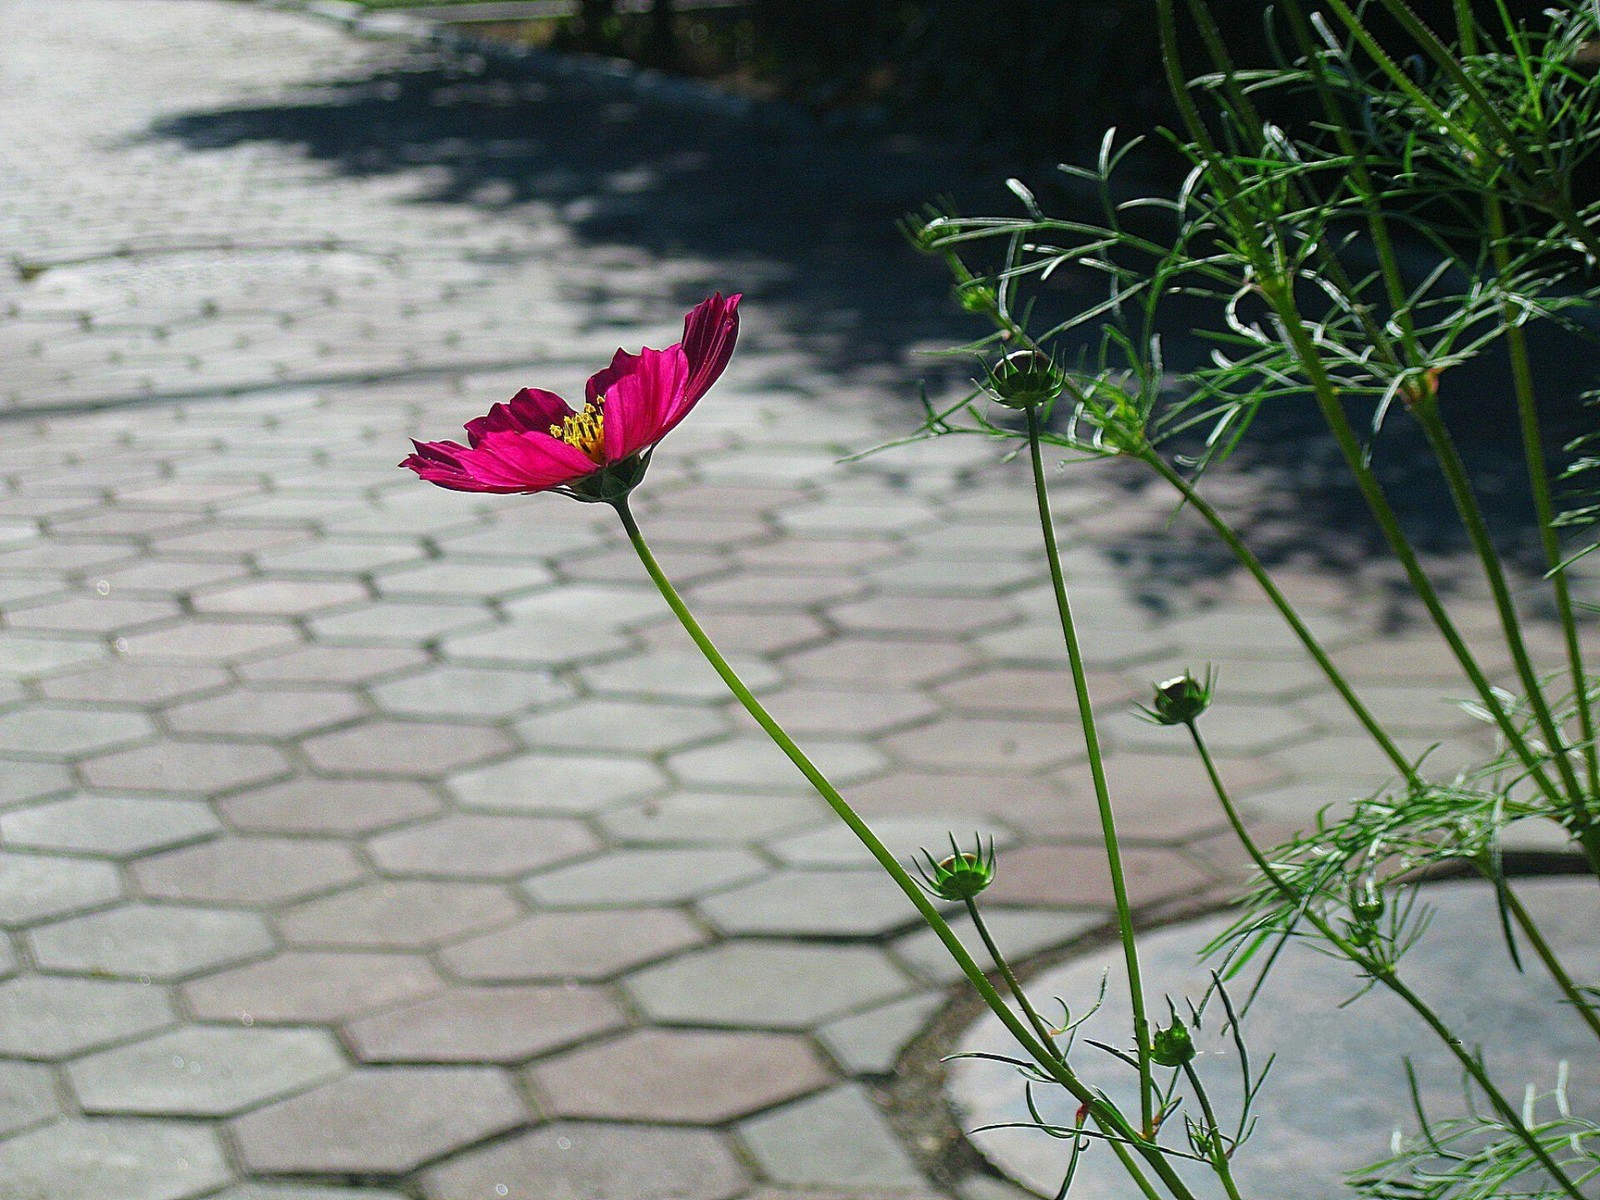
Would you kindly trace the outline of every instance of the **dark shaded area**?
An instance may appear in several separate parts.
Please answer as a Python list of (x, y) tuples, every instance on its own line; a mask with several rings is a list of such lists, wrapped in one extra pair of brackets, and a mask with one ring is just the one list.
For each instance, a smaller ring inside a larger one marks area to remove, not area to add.
[[(199, 150), (268, 141), (291, 146), (351, 177), (381, 176), (428, 166), (438, 179), (422, 202), (491, 210), (506, 219), (530, 201), (550, 205), (581, 243), (600, 250), (619, 247), (665, 260), (709, 263), (705, 279), (684, 282), (673, 301), (688, 305), (712, 287), (741, 288), (812, 360), (845, 382), (858, 373), (903, 383), (906, 429), (916, 424), (915, 378), (970, 379), (971, 365), (915, 358), (913, 348), (956, 345), (987, 332), (949, 300), (949, 281), (940, 264), (916, 257), (895, 229), (896, 218), (936, 196), (949, 195), (966, 212), (1015, 212), (1016, 202), (1001, 186), (1013, 164), (989, 145), (904, 134), (771, 129), (624, 99), (590, 82), (537, 80), (518, 67), (433, 50), (415, 52), (366, 76), (328, 81), (289, 103), (186, 114), (152, 131)], [(1301, 561), (1326, 569), (1352, 569), (1382, 551), (1310, 402), (1281, 404), (1265, 410), (1246, 446), (1224, 472), (1264, 482), (1240, 516), (1268, 561)], [(1479, 473), (1496, 530), (1532, 566), (1537, 555), (1503, 364), (1447, 377), (1444, 389), (1464, 454)], [(1429, 553), (1458, 554), (1464, 543), (1430, 460), (1401, 413), (1379, 439), (1376, 462), (1400, 509)], [(1128, 543), (1130, 562), (1144, 569), (1151, 592), (1226, 568), (1208, 544), (1159, 533)], [(1552, 433), (1552, 449), (1584, 423), (1572, 398), (1592, 381), (1593, 349), (1563, 333), (1545, 332), (1537, 347), (1553, 394), (1569, 401)], [(1166, 347), (1172, 366), (1195, 361), (1209, 350), (1186, 332), (1207, 314), (1175, 309)], [(1070, 201), (1049, 193), (1049, 167), (1021, 170), (1057, 212)], [(1062, 288), (1088, 298), (1099, 285), (1063, 277)], [(607, 296), (580, 297), (604, 323)]]

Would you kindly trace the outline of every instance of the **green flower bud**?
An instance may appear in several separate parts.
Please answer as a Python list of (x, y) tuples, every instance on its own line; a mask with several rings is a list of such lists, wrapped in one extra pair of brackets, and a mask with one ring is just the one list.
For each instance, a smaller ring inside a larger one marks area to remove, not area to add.
[(975, 852), (967, 852), (957, 849), (953, 835), (951, 839), (952, 854), (937, 861), (928, 851), (922, 851), (927, 863), (927, 870), (918, 864), (925, 888), (933, 896), (952, 903), (964, 902), (975, 898), (992, 883), (995, 873), (995, 856), (992, 839), (986, 853), (980, 838), (976, 842)]
[(1208, 668), (1202, 680), (1189, 671), (1155, 685), (1152, 704), (1138, 707), (1146, 720), (1159, 725), (1186, 725), (1194, 721), (1206, 711), (1212, 701), (1215, 681), (1214, 671)]
[(1352, 915), (1356, 921), (1366, 925), (1373, 925), (1383, 916), (1385, 909), (1385, 900), (1372, 877), (1366, 877), (1350, 886), (1349, 905)]
[(1196, 1051), (1191, 1033), (1185, 1024), (1174, 1014), (1171, 1026), (1154, 1030), (1151, 1043), (1151, 1058), (1159, 1065), (1166, 1067), (1181, 1067), (1194, 1059)]
[(974, 280), (957, 284), (953, 289), (953, 296), (957, 304), (965, 311), (981, 315), (994, 311), (998, 306), (998, 298), (992, 287)]
[(998, 403), (1017, 409), (1026, 409), (1055, 400), (1065, 388), (1065, 377), (1048, 356), (1038, 350), (1024, 349), (1009, 353), (990, 373), (987, 390)]

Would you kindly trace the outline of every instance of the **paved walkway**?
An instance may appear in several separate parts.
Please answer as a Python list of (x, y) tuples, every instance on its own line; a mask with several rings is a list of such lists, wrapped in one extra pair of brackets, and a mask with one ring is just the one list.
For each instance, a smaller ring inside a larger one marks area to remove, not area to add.
[[(565, 110), (544, 83), (429, 61), (304, 18), (216, 0), (0, 0), (0, 239), (17, 269), (0, 276), (0, 476), (0, 1195), (7, 1200), (761, 1200), (951, 1195), (937, 1141), (903, 1140), (885, 1088), (901, 1049), (945, 1003), (952, 972), (910, 915), (695, 659), (603, 511), (557, 500), (447, 495), (395, 469), (409, 435), (441, 436), (528, 381), (573, 388), (619, 344), (671, 342), (688, 301), (777, 271), (759, 251), (722, 260), (649, 224), (649, 171), (463, 172), (580, 134), (560, 113), (638, 120), (592, 99)], [(840, 467), (835, 458), (906, 430), (909, 370), (843, 372), (833, 350), (849, 327), (756, 293), (733, 369), (653, 466), (641, 520), (714, 634), (899, 851), (983, 829), (1004, 851), (993, 897), (999, 939), (1024, 957), (1102, 928), (1108, 893), (1026, 491), (986, 443), (954, 440)], [(1291, 823), (1376, 777), (1379, 767), (1254, 594), (1228, 579), (1164, 591), (1160, 621), (1131, 595), (1117, 558), (1132, 537), (1164, 527), (1168, 501), (1095, 471), (1063, 476), (1057, 495), (1099, 698), (1113, 708), (1184, 664), (1223, 661), (1226, 700), (1209, 720), (1225, 771), (1266, 824)], [(1237, 862), (1179, 740), (1116, 714), (1108, 719), (1137, 905), (1149, 919), (1218, 901)], [(1441, 696), (1442, 662), (1423, 638), (1375, 639), (1366, 587), (1303, 572), (1288, 582), (1413, 744), (1472, 745)], [(433, 138), (412, 162), (398, 105), (416, 93), (497, 114), (477, 140)], [(703, 189), (681, 228), (736, 220)]]

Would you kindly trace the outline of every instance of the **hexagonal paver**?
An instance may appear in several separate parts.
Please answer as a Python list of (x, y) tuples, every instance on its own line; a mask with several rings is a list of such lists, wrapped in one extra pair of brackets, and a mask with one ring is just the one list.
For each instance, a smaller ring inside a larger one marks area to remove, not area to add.
[(884, 687), (852, 689), (838, 687), (807, 686), (787, 689), (764, 698), (764, 702), (787, 730), (794, 734), (817, 735), (872, 736), (909, 725), (937, 713), (938, 707), (920, 694), (908, 691), (891, 691)]
[(496, 1069), (468, 1067), (398, 1067), (354, 1070), (321, 1087), (234, 1119), (231, 1128), (242, 1160), (250, 1170), (270, 1174), (402, 1174), (440, 1156), (520, 1125), (528, 1115), (506, 1076)]
[(567, 667), (589, 660), (618, 654), (635, 648), (631, 639), (619, 630), (585, 622), (581, 616), (562, 625), (532, 618), (524, 618), (481, 631), (457, 634), (440, 642), (442, 654), (451, 661), (476, 665), (522, 665), (534, 667)]
[(807, 1040), (793, 1035), (650, 1029), (637, 1031), (599, 1045), (572, 1051), (531, 1068), (529, 1075), (549, 1111), (558, 1116), (666, 1122), (719, 1124), (821, 1088), (833, 1079)]
[(1014, 621), (1018, 613), (1003, 601), (962, 597), (880, 596), (831, 606), (828, 613), (843, 627), (853, 631), (879, 633), (913, 633), (950, 636), (974, 632)]
[[(1281, 658), (1298, 662), (1304, 655), (1303, 648), (1277, 612), (1268, 606), (1229, 605), (1221, 606), (1167, 623), (1162, 629), (1163, 637), (1199, 651), (1200, 657), (1225, 662), (1233, 658)], [(1310, 611), (1302, 614), (1304, 620), (1325, 647), (1336, 649), (1360, 636), (1360, 629), (1331, 613)]]
[(235, 1026), (189, 1026), (150, 1039), (78, 1059), (67, 1067), (68, 1078), (86, 1113), (188, 1116), (226, 1116), (327, 1079), (346, 1069), (345, 1060), (331, 1034), (316, 1030), (242, 1028)]
[(33, 756), (57, 760), (67, 760), (96, 751), (143, 740), (155, 734), (154, 725), (140, 713), (38, 704), (0, 715), (0, 752), (26, 757)]
[(221, 695), (182, 704), (166, 711), (167, 724), (180, 733), (221, 734), (275, 738), (296, 737), (357, 718), (365, 712), (365, 706), (350, 692), (331, 689), (240, 689)]
[[(949, 812), (873, 818), (869, 823), (878, 839), (904, 863), (922, 862), (924, 849), (938, 859), (951, 854), (950, 837), (954, 835), (959, 847), (969, 851), (977, 841), (1002, 849), (1015, 842), (1015, 837), (1005, 826), (981, 817), (954, 811)], [(783, 862), (800, 867), (849, 867), (875, 865), (875, 859), (852, 831), (835, 817), (821, 827), (770, 841), (765, 849)]]
[[(987, 895), (993, 903), (1044, 906), (1104, 906), (1111, 902), (1111, 883), (1103, 847), (1088, 845), (1061, 846), (1037, 844), (1023, 847), (1007, 854)], [(1129, 899), (1138, 905), (1200, 893), (1214, 881), (1199, 869), (1170, 850), (1137, 848), (1124, 850), (1123, 855)]]
[[(985, 924), (1002, 953), (1013, 963), (1065, 944), (1107, 924), (1108, 913), (1013, 909), (990, 906), (985, 914)], [(962, 971), (933, 930), (924, 926), (895, 939), (893, 947), (897, 958), (924, 977), (943, 985), (965, 978)], [(993, 966), (968, 915), (961, 913), (952, 917), (949, 923), (983, 968)]]
[(624, 1025), (627, 1018), (602, 988), (589, 987), (511, 986), (463, 988), (349, 1023), (344, 1034), (358, 1057), (367, 1062), (516, 1063)]
[(320, 609), (365, 600), (368, 595), (367, 589), (359, 583), (345, 581), (266, 579), (231, 583), (195, 592), (191, 600), (197, 611), (214, 613), (299, 615)]
[(337, 1022), (440, 991), (445, 985), (424, 956), (409, 954), (308, 952), (293, 951), (192, 982), (180, 989), (188, 1008), (201, 1020), (280, 1024)]
[(459, 813), (377, 837), (367, 844), (372, 859), (385, 874), (491, 879), (508, 879), (554, 865), (599, 848), (598, 840), (580, 823), (574, 820), (471, 813)]
[(0, 631), (0, 677), (18, 679), (34, 678), (94, 663), (107, 657), (109, 651), (103, 644), (77, 639), (58, 638)]
[(674, 794), (659, 800), (649, 800), (601, 814), (597, 819), (607, 836), (616, 841), (636, 844), (729, 843), (749, 842), (794, 828), (821, 823), (830, 815), (826, 806), (819, 798), (790, 796), (751, 796), (723, 793), (691, 792)]
[(705, 942), (707, 936), (681, 913), (666, 909), (619, 910), (539, 913), (504, 928), (461, 942), (442, 951), (439, 957), (451, 973), (466, 979), (488, 982), (540, 980), (601, 980)]
[(497, 598), (546, 586), (555, 580), (550, 569), (536, 563), (496, 563), (439, 561), (405, 566), (380, 574), (374, 582), (379, 593), (389, 597), (428, 598), (474, 596)]
[(169, 1026), (176, 1018), (165, 990), (148, 984), (39, 976), (35, 975), (0, 983), (0, 1055), (18, 1058), (52, 1059), (73, 1056), (85, 1051)]
[(363, 683), (426, 663), (428, 659), (424, 651), (411, 647), (389, 646), (313, 646), (294, 650), (265, 659), (240, 664), (236, 669), (242, 677), (255, 681), (298, 682), (322, 685), (339, 683), (350, 684)]
[[(1204, 732), (1209, 750), (1223, 754), (1253, 754), (1279, 749), (1311, 738), (1316, 733), (1313, 725), (1296, 711), (1282, 704), (1253, 704), (1238, 702), (1218, 702), (1207, 712)], [(1193, 752), (1187, 733), (1148, 723), (1129, 711), (1109, 715), (1103, 726), (1107, 741), (1122, 749), (1169, 754)]]
[(13, 847), (106, 855), (113, 857), (133, 857), (153, 850), (196, 841), (216, 834), (222, 827), (207, 805), (197, 801), (103, 796), (83, 796), (41, 804), (0, 814), (0, 840)]
[(350, 847), (336, 841), (263, 837), (227, 837), (143, 859), (129, 868), (142, 893), (150, 897), (181, 901), (270, 906), (327, 891), (362, 878), (366, 872)]
[(713, 709), (697, 705), (631, 702), (618, 700), (590, 700), (540, 714), (517, 723), (517, 733), (531, 749), (657, 754), (728, 732), (728, 721)]
[(64, 765), (53, 763), (12, 761), (0, 775), (0, 808), (70, 790), (74, 784), (73, 775)]
[(17, 1062), (0, 1062), (0, 1138), (56, 1117), (61, 1111), (52, 1072), (44, 1066)]
[(885, 738), (884, 744), (898, 757), (910, 764), (938, 769), (963, 770), (1040, 770), (1084, 756), (1081, 735), (1057, 722), (1014, 719), (963, 718), (944, 720)]
[(0, 1145), (0, 1176), (9, 1192), (23, 1200), (88, 1200), (115, 1197), (119, 1200), (188, 1200), (216, 1189), (232, 1179), (215, 1132), (207, 1127), (179, 1121), (120, 1119), (72, 1119), (28, 1132)]
[[(721, 701), (727, 697), (727, 689), (715, 671), (695, 651), (676, 649), (632, 656), (612, 662), (585, 667), (579, 672), (594, 693), (601, 695), (649, 699)], [(769, 690), (781, 683), (782, 677), (764, 658), (734, 654), (728, 656), (729, 663), (749, 687), (758, 692)]]
[(228, 791), (289, 774), (289, 761), (275, 748), (259, 744), (171, 739), (150, 746), (114, 753), (87, 761), (79, 768), (90, 785), (105, 789), (199, 793), (205, 794)]
[(459, 1200), (481, 1196), (505, 1200), (719, 1200), (730, 1200), (747, 1186), (749, 1178), (721, 1136), (708, 1131), (559, 1121), (488, 1148), (463, 1155), (423, 1176), (424, 1195), (430, 1200)]
[(386, 721), (369, 721), (355, 728), (316, 736), (302, 743), (302, 750), (317, 768), (331, 775), (365, 775), (434, 778), (464, 766), (501, 754), (513, 747), (508, 738), (497, 729), (476, 725)]
[(876, 937), (921, 921), (917, 911), (899, 887), (880, 870), (822, 871), (788, 870), (701, 900), (696, 907), (724, 935), (780, 935), (854, 937)]
[(829, 641), (823, 645), (788, 656), (784, 661), (787, 668), (802, 679), (848, 687), (852, 685), (895, 688), (913, 687), (951, 674), (969, 666), (974, 660), (973, 652), (956, 643), (859, 637), (846, 635)]
[(56, 700), (127, 704), (158, 704), (227, 686), (230, 681), (227, 672), (212, 666), (193, 664), (135, 663), (122, 659), (88, 670), (51, 678), (39, 685), (45, 694)]
[(538, 873), (522, 884), (525, 893), (545, 904), (583, 907), (624, 906), (675, 903), (695, 898), (767, 872), (768, 865), (747, 850), (733, 848), (622, 849), (572, 865)]
[(374, 881), (348, 891), (300, 904), (280, 915), (279, 926), (286, 938), (299, 944), (333, 947), (418, 948), (449, 940), (516, 918), (522, 910), (503, 888), (486, 884), (409, 881)]
[(940, 992), (930, 992), (901, 999), (861, 1013), (849, 1015), (820, 1027), (816, 1034), (833, 1058), (850, 1074), (891, 1074), (903, 1050), (945, 1005), (945, 997)]
[(41, 855), (11, 854), (0, 852), (0, 927), (16, 928), (101, 905), (121, 898), (121, 887), (116, 869), (111, 864)]
[(495, 615), (486, 605), (397, 600), (367, 603), (358, 607), (311, 617), (306, 624), (318, 641), (390, 642), (405, 645), (431, 641), (443, 635), (496, 621)]
[(644, 761), (613, 757), (530, 753), (501, 763), (451, 776), (446, 785), (464, 807), (487, 811), (584, 814), (602, 811), (664, 788), (667, 779), (655, 765)]
[(444, 665), (373, 687), (372, 696), (381, 709), (397, 714), (420, 716), (440, 715), (497, 718), (569, 699), (573, 688), (551, 671), (531, 668), (505, 669)]
[[(681, 783), (694, 787), (766, 790), (796, 790), (807, 786), (797, 767), (763, 735), (749, 734), (735, 736), (674, 754), (667, 761), (668, 768)], [(843, 786), (872, 776), (887, 766), (887, 759), (874, 747), (861, 742), (806, 739), (804, 752), (836, 785)]]
[(927, 1183), (885, 1119), (858, 1085), (845, 1085), (821, 1095), (802, 1100), (780, 1110), (751, 1119), (739, 1127), (740, 1137), (769, 1179), (789, 1184), (900, 1189), (923, 1187)]
[[(206, 1200), (407, 1200), (400, 1193), (384, 1190), (296, 1185), (277, 1185), (248, 1183), (228, 1190)], [(913, 1197), (906, 1200), (921, 1200)]]
[(217, 805), (226, 819), (240, 829), (262, 832), (356, 835), (369, 833), (433, 814), (442, 806), (425, 784), (401, 780), (352, 780), (301, 778), (232, 796)]
[(227, 910), (160, 905), (130, 904), (104, 912), (75, 917), (31, 929), (26, 935), (36, 962), (48, 970), (115, 977), (172, 980), (253, 957), (272, 949), (273, 941), (261, 919), (254, 914)]
[(637, 972), (625, 985), (643, 1011), (658, 1021), (768, 1029), (805, 1029), (859, 1008), (896, 997), (911, 989), (909, 979), (877, 950), (863, 947), (773, 943), (729, 942)]

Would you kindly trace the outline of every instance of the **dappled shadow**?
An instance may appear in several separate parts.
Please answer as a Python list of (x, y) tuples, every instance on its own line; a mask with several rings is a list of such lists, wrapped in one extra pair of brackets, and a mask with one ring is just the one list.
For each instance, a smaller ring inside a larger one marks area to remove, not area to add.
[[(364, 75), (322, 82), (280, 102), (190, 113), (167, 120), (151, 133), (200, 149), (268, 142), (291, 146), (349, 176), (379, 176), (426, 169), (420, 202), (479, 208), (503, 220), (556, 218), (581, 247), (625, 247), (674, 264), (675, 301), (697, 300), (709, 286), (743, 288), (820, 368), (845, 380), (861, 370), (900, 384), (908, 428), (917, 419), (914, 380), (940, 371), (957, 379), (971, 374), (969, 364), (939, 366), (912, 353), (917, 347), (957, 344), (984, 332), (950, 303), (943, 267), (915, 256), (895, 229), (896, 218), (937, 196), (951, 195), (964, 211), (1014, 212), (1016, 202), (1002, 190), (1008, 167), (979, 146), (947, 144), (888, 128), (878, 133), (769, 128), (641, 103), (588, 81), (536, 79), (520, 68), (440, 50), (418, 50), (392, 58)], [(1268, 560), (1349, 571), (1379, 552), (1379, 543), (1308, 401), (1267, 411), (1229, 472), (1242, 472), (1254, 485), (1241, 517)], [(1509, 545), (1532, 552), (1531, 522), (1502, 364), (1452, 376), (1446, 391), (1464, 454), (1483, 473), (1492, 520)], [(1375, 462), (1403, 515), (1429, 553), (1459, 556), (1463, 542), (1420, 440), (1401, 418), (1380, 440)], [(1226, 568), (1215, 554), (1160, 534), (1128, 542), (1129, 565), (1148, 591)], [(1591, 382), (1593, 355), (1552, 332), (1540, 345), (1557, 392), (1569, 399)], [(1168, 333), (1168, 356), (1178, 364), (1207, 352), (1181, 327)], [(1567, 402), (1553, 445), (1583, 424), (1578, 405)]]

